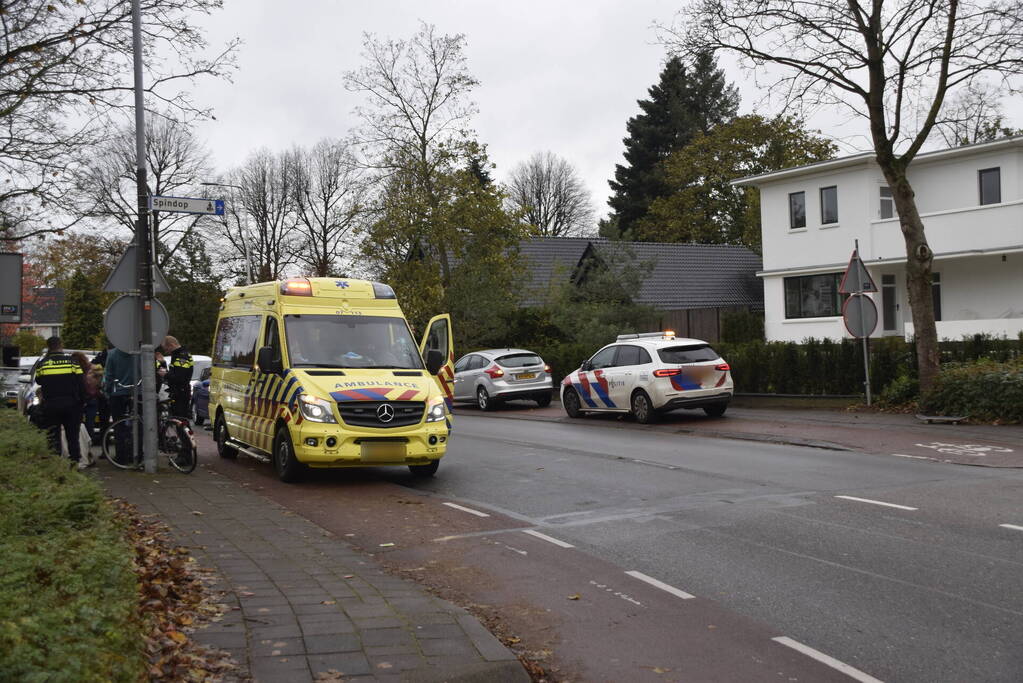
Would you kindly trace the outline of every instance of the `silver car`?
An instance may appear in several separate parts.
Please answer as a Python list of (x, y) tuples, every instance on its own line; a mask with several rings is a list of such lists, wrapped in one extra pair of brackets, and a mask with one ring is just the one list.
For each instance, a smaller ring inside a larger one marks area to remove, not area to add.
[(549, 366), (535, 353), (521, 349), (490, 349), (467, 354), (458, 360), (454, 368), (454, 401), (464, 403), (475, 402), (481, 410), (491, 410), (501, 401), (515, 399), (534, 400), (541, 407), (547, 407), (551, 402), (553, 387)]

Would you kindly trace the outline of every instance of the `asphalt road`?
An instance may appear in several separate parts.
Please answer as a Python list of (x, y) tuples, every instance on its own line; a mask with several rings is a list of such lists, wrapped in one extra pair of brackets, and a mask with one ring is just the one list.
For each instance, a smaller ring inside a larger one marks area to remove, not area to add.
[(269, 467), (250, 461), (222, 462), (206, 457), (213, 467), (353, 541), (399, 572), (412, 576), (479, 613), (509, 643), (521, 643), (524, 652), (572, 680), (827, 680), (950, 681), (1020, 681), (1023, 674), (1023, 472), (966, 467), (875, 455), (663, 433), (634, 425), (624, 429), (594, 420), (565, 424), (462, 415), (436, 479), (416, 481), (401, 469), (318, 473), (308, 482), (291, 487), (275, 482)]

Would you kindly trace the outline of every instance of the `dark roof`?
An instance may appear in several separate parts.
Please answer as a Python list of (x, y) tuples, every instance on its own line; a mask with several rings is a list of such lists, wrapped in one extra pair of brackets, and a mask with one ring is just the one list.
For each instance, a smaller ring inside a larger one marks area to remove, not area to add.
[(47, 288), (39, 287), (31, 289), (31, 300), (24, 302), (22, 324), (54, 325), (63, 323), (64, 301), (65, 296), (63, 290), (59, 288)]
[(636, 302), (664, 310), (677, 310), (735, 306), (749, 306), (761, 311), (763, 307), (763, 286), (756, 274), (762, 267), (762, 257), (743, 246), (729, 245), (631, 242), (618, 243), (603, 239), (577, 238), (531, 238), (520, 243), (520, 253), (526, 266), (531, 285), (530, 292), (524, 299), (523, 305), (535, 305), (541, 302), (546, 289), (570, 277), (575, 273), (588, 249), (595, 254), (619, 248), (633, 255), (637, 264), (650, 263), (651, 270), (642, 284)]

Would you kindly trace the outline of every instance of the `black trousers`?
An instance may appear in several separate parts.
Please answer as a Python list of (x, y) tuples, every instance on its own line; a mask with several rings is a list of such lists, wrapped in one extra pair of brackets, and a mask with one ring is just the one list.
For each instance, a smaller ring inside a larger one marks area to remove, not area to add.
[(48, 436), (50, 448), (57, 456), (61, 455), (61, 448), (60, 435), (63, 428), (70, 459), (74, 462), (78, 462), (81, 457), (79, 442), (79, 434), (82, 421), (82, 406), (75, 404), (65, 404), (49, 405), (43, 404), (43, 417)]
[[(127, 463), (131, 461), (132, 439), (131, 428), (121, 424), (115, 431), (115, 456), (120, 463)], [(131, 395), (113, 395), (108, 398), (110, 418), (113, 422), (129, 414), (131, 405)]]
[(187, 384), (182, 386), (168, 385), (168, 395), (171, 400), (170, 413), (172, 416), (188, 420), (190, 411), (191, 387)]

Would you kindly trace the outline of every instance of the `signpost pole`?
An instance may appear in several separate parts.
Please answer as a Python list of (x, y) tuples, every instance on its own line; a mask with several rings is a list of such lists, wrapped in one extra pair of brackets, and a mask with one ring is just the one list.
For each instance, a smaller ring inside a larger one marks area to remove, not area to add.
[[(866, 404), (868, 407), (872, 405), (871, 386), (869, 364), (868, 333), (862, 337), (862, 343), (864, 364), (865, 378), (864, 384), (865, 388)], [(861, 328), (866, 328), (865, 313), (863, 308), (859, 307), (858, 312)], [(856, 295), (863, 296), (864, 288), (864, 283), (860, 280), (857, 286), (858, 291)], [(858, 238), (854, 242), (855, 252), (859, 258), (858, 247)]]
[(138, 202), (138, 218), (136, 226), (136, 247), (138, 258), (138, 283), (140, 306), (140, 338), (142, 391), (143, 459), (145, 472), (154, 474), (157, 470), (157, 424), (155, 366), (155, 356), (152, 336), (151, 303), (153, 296), (153, 271), (152, 267), (153, 251), (149, 228), (149, 217), (146, 160), (143, 76), (140, 0), (132, 0), (134, 91), (136, 134), (136, 175)]

